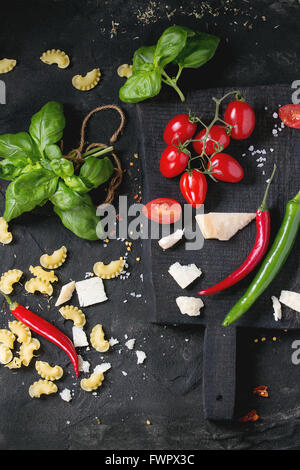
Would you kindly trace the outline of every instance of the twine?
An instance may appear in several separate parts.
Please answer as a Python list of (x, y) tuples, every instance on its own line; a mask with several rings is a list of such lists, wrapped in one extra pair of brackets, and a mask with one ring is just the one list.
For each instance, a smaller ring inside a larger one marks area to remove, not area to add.
[[(85, 160), (82, 156), (83, 153), (87, 152), (91, 149), (96, 147), (106, 149), (108, 145), (101, 143), (95, 143), (89, 144), (85, 149), (85, 135), (87, 123), (91, 116), (100, 111), (110, 109), (114, 109), (119, 113), (121, 120), (120, 126), (118, 128), (113, 134), (110, 139), (110, 143), (114, 143), (124, 128), (125, 118), (123, 111), (116, 105), (103, 105), (92, 110), (83, 120), (80, 133), (80, 142), (78, 148), (72, 150), (64, 157), (75, 164), (75, 168), (81, 166)], [(114, 167), (115, 175), (111, 179), (107, 191), (107, 195), (105, 200), (102, 205), (109, 204), (113, 201), (116, 189), (118, 188), (122, 181), (123, 177), (123, 173), (120, 160), (114, 152), (111, 152), (116, 166)], [(61, 142), (61, 147), (63, 147), (63, 142)]]

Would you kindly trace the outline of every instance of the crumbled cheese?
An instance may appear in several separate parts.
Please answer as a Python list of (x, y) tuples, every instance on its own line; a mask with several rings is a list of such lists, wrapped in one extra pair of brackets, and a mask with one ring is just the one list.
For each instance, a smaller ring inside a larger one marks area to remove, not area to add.
[(293, 291), (282, 290), (280, 296), (279, 301), (290, 308), (300, 313), (300, 293), (292, 292)]
[(168, 271), (169, 273), (183, 290), (185, 288), (189, 285), (202, 274), (202, 271), (194, 264), (186, 265), (182, 265), (178, 262), (177, 262), (170, 266), (170, 267)]
[(55, 304), (55, 306), (58, 306), (66, 302), (71, 299), (72, 296), (75, 289), (75, 281), (71, 281), (71, 282), (63, 286), (62, 287), (58, 298)]
[(111, 364), (109, 363), (103, 363), (99, 365), (98, 365), (94, 368), (94, 372), (98, 373), (99, 372), (103, 373), (110, 369), (111, 368)]
[(61, 398), (65, 401), (70, 402), (72, 399), (71, 391), (68, 389), (66, 388), (60, 392), (60, 394)]
[(81, 355), (78, 355), (78, 359), (79, 371), (81, 372), (88, 373), (90, 369), (90, 363), (88, 361), (84, 361), (84, 360)]
[(199, 316), (200, 314), (200, 310), (204, 305), (203, 301), (199, 298), (181, 296), (176, 298), (176, 302), (182, 314), (186, 314), (190, 316)]
[(273, 308), (274, 312), (273, 313), (275, 321), (281, 320), (282, 316), (282, 312), (281, 305), (277, 297), (275, 296), (271, 296), (271, 299), (273, 304)]
[(132, 350), (133, 349), (135, 345), (135, 341), (137, 340), (134, 339), (128, 339), (130, 340), (126, 341), (125, 345), (128, 349)]
[(87, 336), (86, 335), (82, 328), (81, 328), (74, 326), (72, 327), (73, 341), (75, 347), (81, 347), (88, 346)]
[(128, 375), (127, 372), (123, 371), (121, 371), (124, 376), (127, 376)]
[(119, 343), (118, 339), (111, 337), (109, 340), (109, 345), (112, 347), (117, 344), (119, 344)]
[(93, 277), (77, 282), (76, 283), (76, 289), (79, 301), (80, 307), (84, 307), (96, 304), (108, 300), (104, 289), (104, 285), (102, 279), (98, 277)]
[(179, 241), (182, 239), (184, 232), (184, 230), (178, 229), (173, 233), (160, 239), (158, 242), (159, 246), (163, 249), (165, 250), (173, 246)]
[(147, 357), (144, 351), (140, 351), (138, 350), (136, 351), (137, 359), (137, 364), (142, 364), (145, 360)]

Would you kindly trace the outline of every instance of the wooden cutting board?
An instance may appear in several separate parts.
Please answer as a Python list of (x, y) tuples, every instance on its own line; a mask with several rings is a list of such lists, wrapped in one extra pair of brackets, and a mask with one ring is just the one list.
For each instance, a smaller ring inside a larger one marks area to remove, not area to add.
[[(176, 297), (184, 295), (197, 297), (197, 291), (214, 285), (236, 269), (246, 258), (255, 240), (256, 229), (254, 221), (228, 241), (206, 240), (202, 249), (186, 250), (184, 240), (165, 252), (160, 248), (156, 240), (145, 240), (144, 248), (149, 266), (148, 280), (150, 288), (148, 293), (152, 306), (154, 323), (169, 325), (190, 325), (205, 327), (204, 362), (204, 374), (203, 378), (205, 415), (209, 419), (232, 419), (234, 411), (236, 372), (236, 327), (242, 327), (290, 329), (299, 328), (300, 323), (295, 312), (283, 306), (283, 320), (275, 323), (270, 295), (279, 296), (282, 289), (300, 291), (300, 236), (296, 241), (292, 253), (278, 276), (246, 315), (228, 329), (220, 326), (226, 314), (247, 288), (256, 271), (234, 287), (214, 295), (201, 297), (205, 305), (199, 317), (191, 317), (181, 314), (175, 302)], [(269, 86), (239, 88), (246, 100), (255, 110), (257, 121), (254, 132), (249, 139), (242, 141), (232, 141), (225, 151), (237, 159), (244, 168), (245, 176), (242, 182), (236, 184), (208, 181), (208, 191), (203, 212), (255, 212), (261, 203), (268, 179), (276, 162), (277, 171), (269, 192), (268, 203), (271, 214), (271, 244), (281, 223), (287, 202), (300, 190), (300, 132), (286, 127), (282, 128), (277, 114), (279, 106), (290, 103), (292, 90), (289, 85)], [(192, 111), (208, 124), (214, 115), (215, 106), (212, 97), (221, 98), (230, 89), (210, 89), (194, 92), (188, 96), (185, 103), (177, 102), (150, 101), (137, 105), (140, 141), (140, 154), (143, 163), (144, 189), (143, 203), (159, 197), (169, 197), (185, 203), (179, 189), (179, 177), (171, 179), (164, 178), (160, 173), (159, 166), (160, 156), (166, 145), (163, 139), (163, 132), (166, 124), (175, 114)], [(183, 264), (195, 263), (203, 272), (202, 276), (186, 289), (182, 290), (168, 273), (169, 266), (177, 261)], [(221, 109), (224, 110), (228, 100)]]

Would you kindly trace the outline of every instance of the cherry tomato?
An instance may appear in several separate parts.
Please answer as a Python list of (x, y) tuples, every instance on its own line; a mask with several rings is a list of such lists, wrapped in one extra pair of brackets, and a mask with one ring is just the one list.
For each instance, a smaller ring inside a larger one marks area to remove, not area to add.
[[(224, 127), (220, 125), (213, 125), (208, 134), (207, 139), (205, 146), (205, 153), (208, 155), (212, 155), (217, 149), (217, 144), (213, 141), (215, 141), (222, 145), (224, 150), (228, 146), (230, 142), (230, 138), (226, 131)], [(193, 142), (193, 146), (195, 151), (199, 154), (201, 154), (203, 149), (203, 141), (196, 141), (198, 142)], [(202, 129), (193, 139), (200, 139), (204, 137), (207, 129)]]
[(226, 107), (224, 118), (225, 122), (229, 124), (234, 126), (231, 131), (230, 135), (233, 139), (242, 140), (248, 138), (252, 133), (254, 129), (255, 125), (255, 115), (253, 110), (250, 105), (245, 102), (236, 100), (228, 104), (227, 109)]
[(164, 131), (164, 135), (163, 136), (165, 141), (167, 145), (178, 145), (180, 140), (181, 144), (192, 138), (195, 132), (196, 132), (197, 124), (191, 121), (189, 115), (182, 113), (184, 114), (179, 114), (172, 118), (168, 123)]
[(180, 181), (180, 189), (182, 194), (188, 203), (192, 205), (193, 207), (198, 208), (204, 201), (206, 196), (207, 190), (207, 182), (204, 174), (194, 169), (190, 172), (186, 172), (182, 174)]
[(170, 178), (174, 177), (182, 173), (185, 169), (187, 165), (189, 160), (189, 156), (184, 153), (183, 151), (179, 151), (176, 147), (172, 146), (168, 146), (163, 152), (161, 156), (160, 163), (160, 170), (163, 176)]
[(212, 175), (218, 180), (227, 182), (236, 183), (242, 180), (244, 176), (244, 172), (241, 166), (234, 158), (227, 154), (223, 153), (218, 153), (210, 158), (210, 163), (208, 166), (208, 170), (213, 164)]
[(151, 201), (146, 204), (143, 208), (143, 213), (148, 219), (152, 220), (161, 224), (171, 224), (176, 222), (180, 219), (182, 211), (181, 206), (176, 200), (169, 198), (159, 198)]
[(291, 104), (283, 106), (279, 109), (279, 115), (283, 123), (287, 126), (294, 128), (300, 129), (300, 106), (299, 104), (293, 105), (294, 104)]

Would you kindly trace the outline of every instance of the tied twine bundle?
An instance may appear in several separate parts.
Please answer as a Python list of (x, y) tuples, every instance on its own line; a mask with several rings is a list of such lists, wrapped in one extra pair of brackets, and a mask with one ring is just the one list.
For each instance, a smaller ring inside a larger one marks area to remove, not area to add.
[[(106, 153), (104, 149), (110, 149), (110, 150), (116, 166), (114, 168), (115, 174), (111, 179), (107, 191), (107, 195), (105, 200), (102, 205), (109, 204), (113, 201), (116, 189), (118, 188), (122, 181), (123, 173), (120, 161), (116, 154), (112, 150), (114, 149), (103, 143), (92, 143), (85, 147), (85, 132), (88, 121), (94, 114), (103, 110), (111, 109), (115, 110), (119, 113), (121, 120), (120, 126), (118, 128), (113, 134), (110, 139), (110, 143), (114, 143), (124, 128), (125, 118), (123, 111), (116, 105), (103, 105), (92, 110), (84, 119), (82, 123), (80, 135), (80, 142), (78, 148), (71, 150), (67, 155), (63, 156), (74, 163), (76, 168), (80, 167), (85, 161), (84, 156), (89, 156), (86, 154), (95, 155), (91, 150), (96, 148), (100, 150), (103, 149), (103, 154)], [(61, 142), (61, 147), (63, 147), (63, 142)]]

